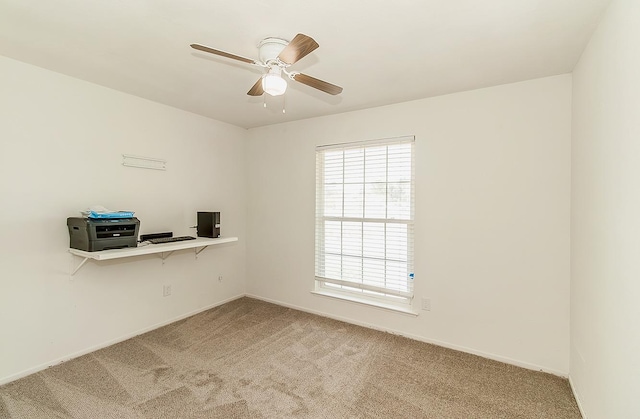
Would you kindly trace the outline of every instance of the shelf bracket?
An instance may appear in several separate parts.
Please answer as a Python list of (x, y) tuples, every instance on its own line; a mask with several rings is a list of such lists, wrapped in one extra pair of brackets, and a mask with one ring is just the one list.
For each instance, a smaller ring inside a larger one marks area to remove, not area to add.
[(86, 263), (89, 258), (87, 258), (85, 257), (73, 271), (72, 271), (70, 276), (73, 277), (74, 274)]
[(197, 256), (204, 250), (209, 246), (204, 246), (199, 249), (198, 248), (194, 248), (195, 252), (196, 260), (197, 258)]
[(161, 255), (161, 257), (164, 265), (164, 261), (175, 251), (170, 251), (168, 252), (162, 252)]

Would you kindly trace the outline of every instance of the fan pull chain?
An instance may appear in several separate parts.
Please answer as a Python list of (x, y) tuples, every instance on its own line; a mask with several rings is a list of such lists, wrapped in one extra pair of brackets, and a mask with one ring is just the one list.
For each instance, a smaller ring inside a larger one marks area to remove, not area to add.
[(285, 106), (285, 99), (286, 95), (283, 95), (282, 109), (282, 113), (284, 114), (286, 113)]
[(266, 100), (266, 95), (264, 92), (262, 96), (263, 98), (263, 107), (265, 108), (267, 107)]

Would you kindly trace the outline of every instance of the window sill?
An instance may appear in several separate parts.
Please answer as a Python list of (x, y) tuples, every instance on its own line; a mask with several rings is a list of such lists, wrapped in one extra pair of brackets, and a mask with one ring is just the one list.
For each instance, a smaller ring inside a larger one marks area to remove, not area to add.
[(356, 303), (386, 310), (397, 312), (408, 315), (414, 316), (418, 316), (420, 314), (412, 310), (408, 307), (404, 307), (380, 301), (380, 302), (370, 300), (370, 299), (359, 298), (355, 296), (347, 296), (342, 294), (334, 293), (327, 291), (319, 291), (315, 290), (310, 293), (317, 295)]

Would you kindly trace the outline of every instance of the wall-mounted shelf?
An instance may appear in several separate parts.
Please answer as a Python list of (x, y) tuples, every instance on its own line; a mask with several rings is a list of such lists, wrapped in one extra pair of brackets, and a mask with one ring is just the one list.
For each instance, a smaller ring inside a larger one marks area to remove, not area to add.
[(160, 254), (163, 261), (174, 251), (193, 248), (196, 256), (209, 246), (238, 241), (238, 237), (206, 238), (199, 237), (194, 240), (190, 240), (161, 244), (150, 244), (143, 246), (132, 248), (114, 249), (94, 252), (90, 252), (76, 249), (69, 249), (69, 253), (84, 258), (76, 268), (71, 272), (71, 277), (85, 264), (87, 260), (91, 259), (100, 261), (152, 254)]

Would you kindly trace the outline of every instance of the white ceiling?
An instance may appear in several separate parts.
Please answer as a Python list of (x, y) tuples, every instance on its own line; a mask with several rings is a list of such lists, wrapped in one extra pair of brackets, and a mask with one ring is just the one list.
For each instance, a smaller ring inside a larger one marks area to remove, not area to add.
[[(512, 82), (571, 72), (609, 0), (325, 0), (313, 2), (296, 0), (0, 0), (0, 54), (74, 77), (246, 128), (360, 109)], [(263, 108), (263, 99), (247, 96), (247, 92), (261, 75), (261, 68), (190, 49), (190, 43), (198, 43), (250, 58), (257, 58), (257, 43), (265, 37), (293, 38), (299, 32), (314, 38), (321, 46), (290, 68), (344, 87), (340, 96), (332, 96), (291, 81), (285, 97), (286, 114), (282, 114), (282, 98), (267, 97), (267, 109)]]

